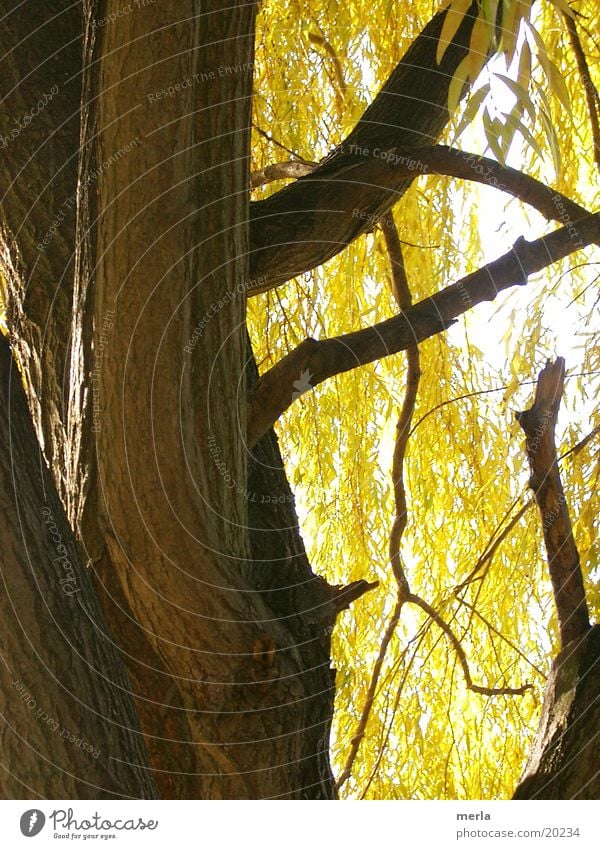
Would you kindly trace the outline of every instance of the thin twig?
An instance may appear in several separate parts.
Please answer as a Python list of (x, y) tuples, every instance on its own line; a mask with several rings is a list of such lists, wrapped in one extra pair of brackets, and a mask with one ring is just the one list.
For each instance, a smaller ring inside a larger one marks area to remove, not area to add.
[(290, 154), (298, 160), (306, 164), (314, 164), (307, 160), (306, 160), (296, 152), (287, 147), (261, 128), (255, 123), (253, 122), (252, 126), (261, 136), (271, 143)]
[[(469, 574), (460, 584), (455, 587), (454, 593), (458, 596), (461, 590), (462, 590), (474, 581), (475, 577), (486, 563), (490, 562), (498, 548), (511, 531), (534, 503), (533, 498), (522, 506), (499, 534), (493, 542), (489, 542), (472, 570)], [(501, 521), (504, 522), (509, 513), (518, 499), (515, 500)]]
[(350, 742), (350, 749), (345, 764), (339, 777), (336, 782), (336, 791), (338, 791), (350, 776), (357, 755), (364, 736), (373, 705), (383, 663), (390, 643), (399, 620), (404, 602), (397, 601), (396, 605), (391, 618), (386, 628), (374, 666), (362, 711), (355, 733)]
[(521, 695), (531, 688), (531, 683), (518, 688), (506, 687), (492, 688), (474, 684), (471, 675), (465, 652), (460, 641), (450, 627), (436, 610), (418, 595), (412, 594), (408, 597), (407, 602), (412, 603), (421, 608), (438, 626), (446, 635), (454, 648), (463, 672), (467, 688), (474, 692), (485, 695)]
[(460, 598), (460, 603), (469, 609), (485, 624), (488, 629), (494, 633), (511, 648), (530, 666), (539, 674), (542, 679), (547, 679), (547, 675), (538, 667), (534, 664), (528, 656), (523, 652), (499, 630), (471, 604), (464, 599)]

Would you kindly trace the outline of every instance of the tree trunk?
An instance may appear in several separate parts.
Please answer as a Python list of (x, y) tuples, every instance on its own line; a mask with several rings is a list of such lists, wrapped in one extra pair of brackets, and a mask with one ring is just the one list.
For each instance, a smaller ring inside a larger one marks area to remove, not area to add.
[[(95, 105), (87, 125), (84, 156), (96, 177), (96, 193), (80, 206), (79, 243), (85, 244), (75, 286), (81, 325), (75, 330), (74, 370), (80, 370), (89, 402), (78, 443), (75, 514), (87, 553), (93, 561), (110, 628), (129, 649), (128, 665), (160, 795), (181, 798), (294, 798), (332, 795), (327, 752), (333, 693), (327, 622), (332, 622), (325, 585), (312, 577), (288, 506), (283, 527), (292, 527), (287, 536), (275, 525), (276, 544), (252, 541), (248, 513), (252, 498), (244, 446), (246, 395), (245, 297), (248, 274), (248, 170), (254, 7), (247, 4), (217, 4), (199, 19), (191, 2), (122, 17), (118, 27), (106, 27), (85, 38), (96, 64), (85, 84)], [(290, 609), (290, 598), (272, 600), (252, 562), (261, 549), (279, 580), (278, 561), (289, 563), (322, 590), (323, 608), (312, 615), (317, 624), (290, 625), (303, 608)], [(267, 490), (268, 501), (289, 497), (280, 461), (275, 471), (277, 491)], [(258, 523), (282, 522), (264, 503)], [(299, 647), (298, 632), (316, 642)], [(131, 73), (123, 71), (135, 44)], [(116, 4), (108, 3), (104, 16), (116, 11)], [(93, 333), (85, 324), (93, 314)]]
[(600, 688), (600, 626), (596, 625), (581, 638), (567, 645), (555, 659), (545, 692), (543, 711), (535, 741), (523, 775), (513, 797), (517, 799), (577, 799), (597, 800), (600, 796), (600, 702), (598, 695)]
[(80, 4), (65, 4), (60, 0), (48, 0), (42, 4), (22, 3), (11, 0), (0, 0), (2, 30), (0, 132), (0, 252), (10, 332), (14, 353), (26, 378), (26, 389), (36, 431), (63, 501), (66, 497), (65, 469), (67, 464), (66, 415), (69, 386), (69, 341), (71, 320), (75, 221), (77, 190), (82, 54), (82, 20)]
[(554, 434), (564, 385), (565, 363), (561, 357), (554, 362), (548, 362), (538, 376), (534, 404), (527, 410), (517, 413), (516, 417), (526, 436), (526, 449), (531, 471), (529, 485), (534, 493), (540, 514), (556, 608), (561, 649), (553, 664), (545, 694), (542, 714), (534, 744), (523, 775), (514, 795), (514, 799), (597, 799), (600, 794), (600, 701), (598, 697), (600, 686), (600, 626), (590, 626), (579, 556), (573, 535), (568, 506), (562, 486)]
[(2, 763), (0, 798), (155, 798), (153, 783), (147, 768), (143, 742), (129, 692), (130, 686), (114, 642), (108, 634), (96, 594), (37, 444), (18, 371), (13, 366), (8, 343), (0, 336), (0, 517), (0, 556), (3, 584), (0, 601), (0, 696)]

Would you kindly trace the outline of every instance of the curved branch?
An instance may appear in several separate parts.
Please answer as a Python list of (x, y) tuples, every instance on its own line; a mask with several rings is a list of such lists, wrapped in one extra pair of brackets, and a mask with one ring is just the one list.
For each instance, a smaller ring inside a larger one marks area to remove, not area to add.
[(594, 214), (563, 227), (546, 236), (530, 242), (520, 237), (509, 252), (461, 280), (410, 308), (399, 315), (373, 326), (341, 336), (323, 340), (307, 339), (263, 375), (250, 396), (248, 411), (248, 442), (250, 448), (261, 438), (296, 398), (330, 377), (401, 351), (449, 327), (456, 318), (482, 301), (493, 301), (501, 291), (516, 285), (525, 285), (530, 275), (600, 239), (600, 214)]
[[(428, 147), (363, 147), (347, 143), (340, 147), (334, 165), (305, 168), (304, 176), (291, 186), (265, 200), (251, 205), (253, 217), (260, 214), (261, 227), (252, 231), (251, 241), (253, 277), (259, 281), (250, 291), (251, 295), (264, 291), (331, 258), (359, 236), (373, 229), (387, 209), (399, 200), (404, 190), (398, 187), (418, 176), (436, 174), (477, 182), (505, 192), (536, 209), (549, 220), (569, 222), (589, 214), (587, 210), (561, 193), (532, 177), (489, 158), (439, 145)], [(383, 211), (375, 212), (373, 205), (378, 197), (383, 203)], [(269, 256), (277, 259), (277, 268), (270, 268)], [(294, 269), (287, 267), (288, 257), (293, 258)], [(298, 174), (302, 168), (299, 163), (288, 163), (298, 167)], [(281, 206), (282, 199), (287, 204), (287, 210)], [(267, 240), (279, 238), (280, 244)], [(267, 256), (267, 267), (262, 264)], [(268, 246), (269, 254), (263, 252)]]
[[(385, 630), (373, 668), (365, 700), (355, 734), (352, 739), (344, 767), (336, 783), (337, 791), (350, 776), (371, 714), (383, 665), (388, 648), (400, 618), (403, 606), (411, 592), (401, 559), (401, 543), (407, 522), (407, 509), (404, 476), (404, 461), (410, 433), (410, 426), (415, 407), (421, 373), (419, 349), (416, 345), (407, 349), (407, 377), (403, 403), (398, 420), (392, 467), (392, 479), (394, 491), (395, 509), (389, 543), (389, 559), (397, 584), (397, 600), (392, 616)], [(398, 230), (391, 215), (384, 229), (384, 236), (391, 267), (393, 293), (399, 309), (408, 310), (412, 304), (412, 297), (408, 283)]]
[[(380, 162), (357, 159), (353, 151), (357, 151), (431, 145), (441, 134), (449, 119), (447, 104), (449, 86), (460, 63), (467, 56), (473, 26), (479, 11), (479, 0), (474, 0), (461, 23), (440, 64), (436, 63), (436, 52), (447, 9), (440, 11), (422, 30), (355, 127), (338, 148), (323, 160), (310, 178), (304, 178), (268, 198), (252, 203), (250, 224), (251, 278), (260, 277), (263, 291), (325, 262), (364, 230), (352, 216), (352, 210), (357, 209), (372, 217), (383, 215), (407, 189), (415, 175), (389, 174), (389, 186), (377, 184)], [(348, 170), (354, 173), (347, 179)], [(328, 184), (324, 192), (323, 181)]]
[(492, 688), (479, 685), (473, 683), (465, 652), (458, 638), (438, 612), (419, 596), (412, 594), (407, 598), (407, 603), (412, 603), (421, 608), (430, 618), (447, 636), (455, 651), (461, 666), (467, 688), (472, 691), (484, 695), (521, 695), (531, 688), (532, 684), (527, 684), (517, 688), (508, 687)]
[[(395, 510), (389, 543), (389, 560), (398, 585), (398, 598), (400, 602), (411, 592), (402, 561), (401, 544), (407, 522), (407, 512), (406, 491), (404, 477), (404, 465), (410, 433), (410, 428), (416, 404), (421, 374), (419, 345), (414, 345), (407, 348), (407, 366), (406, 385), (403, 403), (396, 426), (396, 437), (392, 465), (392, 481), (394, 494)], [(384, 230), (384, 238), (391, 263), (394, 294), (399, 310), (407, 311), (412, 305), (412, 295), (408, 284), (401, 245), (395, 222), (390, 218)]]

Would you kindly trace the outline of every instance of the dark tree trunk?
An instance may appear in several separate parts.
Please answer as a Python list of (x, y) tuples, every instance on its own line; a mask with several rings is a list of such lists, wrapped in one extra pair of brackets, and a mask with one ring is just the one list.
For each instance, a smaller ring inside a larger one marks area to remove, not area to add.
[[(245, 396), (248, 179), (251, 73), (210, 74), (216, 67), (252, 67), (254, 8), (247, 4), (217, 4), (203, 15), (201, 30), (193, 26), (194, 3), (162, 6), (151, 15), (133, 15), (85, 40), (96, 61), (85, 83), (95, 107), (86, 120), (85, 158), (96, 178), (94, 195), (80, 205), (79, 242), (85, 245), (75, 284), (80, 312), (72, 360), (90, 399), (77, 443), (76, 514), (86, 551), (93, 563), (110, 628), (128, 648), (128, 664), (138, 711), (161, 796), (201, 798), (324, 797), (333, 793), (328, 763), (328, 738), (334, 687), (329, 666), (329, 629), (334, 619), (326, 585), (312, 576), (299, 537), (285, 476), (270, 437), (275, 469), (267, 481), (260, 468), (249, 482), (245, 446)], [(290, 566), (302, 576), (300, 597), (270, 592), (272, 582), (290, 584)], [(123, 58), (129, 55), (136, 44), (131, 76), (123, 75)], [(98, 167), (124, 150), (108, 169)], [(162, 93), (184, 81), (174, 96)], [(312, 588), (321, 590), (319, 610)]]
[(0, 336), (0, 558), (2, 577), (0, 600), (0, 732), (3, 771), (0, 775), (0, 798), (154, 798), (153, 782), (147, 769), (144, 746), (121, 657), (107, 631), (99, 602), (37, 443), (18, 370), (13, 366), (8, 343)]
[(81, 4), (53, 0), (37, 3), (0, 0), (2, 51), (0, 62), (1, 107), (0, 113), (0, 247), (9, 325), (14, 353), (27, 379), (27, 393), (36, 431), (56, 481), (61, 498), (66, 501), (67, 444), (65, 438), (69, 380), (69, 342), (71, 322), (75, 220), (76, 216), (82, 61), (82, 27)]
[(600, 706), (600, 626), (595, 625), (580, 639), (568, 644), (555, 659), (545, 693), (543, 710), (536, 738), (522, 778), (514, 794), (514, 799), (579, 799), (596, 800), (600, 798)]
[(523, 775), (514, 795), (514, 799), (598, 799), (600, 795), (600, 658), (600, 626), (590, 627), (583, 577), (560, 473), (554, 435), (564, 385), (565, 363), (561, 357), (554, 362), (548, 362), (538, 377), (533, 406), (516, 416), (526, 436), (526, 449), (531, 471), (529, 485), (534, 493), (541, 519), (556, 609), (561, 650), (555, 659), (545, 693), (542, 714), (535, 741)]

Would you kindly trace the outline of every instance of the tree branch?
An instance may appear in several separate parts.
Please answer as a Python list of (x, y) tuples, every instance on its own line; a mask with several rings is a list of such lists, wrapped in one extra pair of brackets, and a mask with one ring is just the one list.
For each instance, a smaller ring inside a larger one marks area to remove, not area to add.
[(523, 695), (533, 685), (527, 684), (517, 688), (507, 687), (493, 688), (474, 684), (470, 672), (465, 652), (459, 640), (450, 627), (436, 610), (423, 599), (417, 595), (411, 594), (407, 599), (408, 603), (414, 604), (422, 609), (429, 617), (447, 636), (455, 651), (462, 669), (466, 685), (468, 689), (479, 694), (491, 696), (498, 695)]
[(439, 137), (449, 118), (447, 103), (449, 85), (459, 64), (467, 56), (472, 31), (479, 9), (478, 1), (474, 0), (461, 23), (440, 64), (436, 63), (436, 51), (447, 9), (441, 11), (425, 26), (352, 131), (338, 147), (322, 161), (310, 178), (303, 178), (266, 199), (251, 204), (250, 237), (250, 262), (252, 279), (260, 278), (262, 290), (268, 289), (326, 261), (364, 231), (368, 221), (352, 217), (353, 210), (362, 211), (366, 216), (381, 217), (407, 189), (416, 174), (406, 176), (389, 168), (388, 185), (378, 183), (382, 164), (376, 159), (366, 158), (360, 152), (429, 145)]
[[(501, 164), (492, 159), (440, 145), (429, 147), (364, 147), (348, 145), (340, 148), (334, 165), (309, 167), (296, 163), (283, 163), (263, 170), (273, 169), (272, 179), (306, 175), (283, 191), (290, 191), (290, 196), (279, 193), (260, 203), (261, 226), (251, 235), (252, 278), (258, 281), (250, 290), (251, 295), (264, 291), (331, 258), (359, 236), (371, 230), (404, 192), (398, 188), (403, 181), (412, 181), (416, 176), (435, 174), (473, 181), (499, 189), (532, 206), (548, 219), (569, 222), (589, 214), (588, 210), (552, 188), (518, 170)], [(269, 249), (277, 259), (277, 269), (262, 265), (261, 252), (274, 233), (272, 217), (276, 221), (278, 244), (269, 243)], [(281, 200), (290, 201), (292, 191), (295, 206), (285, 210), (279, 207)], [(259, 170), (254, 178), (258, 185), (268, 181)], [(286, 256), (292, 250), (295, 268), (288, 268)], [(374, 212), (375, 198), (385, 201), (379, 212)]]
[(307, 339), (263, 375), (249, 397), (248, 420), (248, 445), (252, 448), (297, 397), (332, 376), (396, 353), (446, 329), (456, 318), (482, 301), (493, 301), (501, 290), (527, 283), (528, 276), (600, 239), (600, 214), (594, 214), (557, 230), (546, 236), (530, 242), (520, 237), (508, 253), (402, 313), (377, 325), (337, 337), (323, 340)]
[[(401, 558), (401, 544), (407, 521), (407, 509), (404, 476), (404, 462), (418, 390), (421, 372), (418, 345), (407, 348), (407, 376), (404, 398), (397, 425), (396, 438), (392, 467), (392, 479), (394, 490), (395, 510), (389, 542), (389, 560), (397, 585), (397, 598), (393, 613), (386, 627), (373, 668), (365, 700), (343, 769), (336, 783), (337, 791), (350, 776), (357, 755), (364, 737), (373, 706), (382, 669), (388, 648), (400, 618), (403, 607), (410, 593), (410, 588)], [(409, 309), (412, 304), (412, 297), (407, 278), (400, 240), (394, 220), (391, 215), (386, 222), (384, 235), (391, 268), (393, 293), (399, 309)]]
[[(404, 398), (396, 428), (396, 437), (392, 465), (392, 481), (394, 493), (395, 512), (389, 542), (389, 559), (398, 587), (398, 599), (401, 603), (410, 592), (409, 584), (406, 576), (401, 553), (401, 544), (407, 522), (407, 512), (406, 491), (404, 477), (404, 465), (410, 434), (410, 428), (416, 404), (421, 375), (419, 345), (413, 345), (406, 349), (407, 364), (406, 384)], [(384, 229), (384, 237), (391, 265), (394, 296), (399, 309), (406, 312), (412, 305), (412, 295), (408, 283), (399, 235), (393, 218), (390, 216)]]
[(554, 435), (564, 383), (564, 359), (560, 357), (554, 363), (548, 362), (545, 368), (539, 373), (534, 403), (528, 410), (517, 413), (516, 417), (526, 436), (526, 449), (531, 471), (530, 486), (533, 491), (540, 511), (549, 569), (557, 612), (562, 649), (572, 640), (581, 639), (590, 628), (590, 624), (578, 551), (574, 541), (567, 503), (565, 498), (559, 471)]

